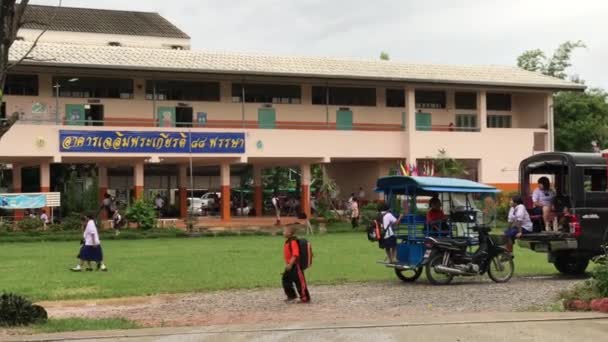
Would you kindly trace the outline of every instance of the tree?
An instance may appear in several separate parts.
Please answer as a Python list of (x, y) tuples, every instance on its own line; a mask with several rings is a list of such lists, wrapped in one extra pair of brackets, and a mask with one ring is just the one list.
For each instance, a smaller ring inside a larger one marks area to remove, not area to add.
[[(560, 92), (554, 98), (555, 133), (555, 149), (561, 151), (570, 151), (589, 152), (593, 150), (591, 142), (595, 140), (602, 149), (608, 145), (608, 94), (600, 89), (590, 89), (584, 92)], [(519, 67), (529, 71), (540, 72), (546, 75), (563, 79), (570, 78), (572, 82), (583, 83), (577, 76), (568, 75), (566, 71), (571, 65), (571, 54), (577, 48), (586, 47), (582, 41), (566, 41), (557, 48), (550, 59), (546, 59), (544, 52), (538, 49), (526, 51), (518, 57), (517, 62)]]
[(521, 68), (529, 71), (540, 72), (546, 75), (562, 79), (566, 79), (568, 75), (565, 70), (571, 66), (571, 56), (573, 51), (578, 48), (584, 48), (587, 46), (581, 40), (577, 41), (567, 41), (559, 45), (549, 60), (541, 49), (528, 50), (521, 54), (517, 59), (517, 65)]
[(468, 175), (465, 164), (458, 160), (449, 157), (445, 149), (440, 149), (437, 156), (433, 160), (436, 175), (442, 177), (462, 177)]
[[(16, 3), (16, 0), (2, 0), (0, 3), (0, 103), (2, 102), (5, 84), (7, 76), (11, 69), (30, 57), (30, 55), (37, 45), (40, 39), (49, 28), (43, 29), (32, 43), (27, 51), (14, 62), (10, 62), (9, 52), (13, 44), (17, 39), (18, 32), (27, 22), (25, 21), (24, 14), (29, 3), (29, 0), (22, 0), (20, 3)], [(17, 117), (11, 117), (5, 122), (0, 130), (0, 137), (6, 133), (12, 124), (16, 121)], [(46, 23), (36, 23), (46, 26), (56, 18), (57, 10)], [(59, 0), (57, 7), (61, 7), (62, 0)]]
[(567, 92), (562, 92), (555, 96), (554, 101), (554, 112), (556, 116), (555, 125), (555, 130), (556, 150), (565, 151), (570, 151), (591, 152), (593, 149), (591, 143), (594, 139), (602, 149), (608, 147), (608, 93), (600, 89), (592, 89), (583, 93)]
[(384, 51), (383, 50), (380, 54), (380, 60), (387, 61), (391, 60), (390, 59), (390, 56), (388, 52)]

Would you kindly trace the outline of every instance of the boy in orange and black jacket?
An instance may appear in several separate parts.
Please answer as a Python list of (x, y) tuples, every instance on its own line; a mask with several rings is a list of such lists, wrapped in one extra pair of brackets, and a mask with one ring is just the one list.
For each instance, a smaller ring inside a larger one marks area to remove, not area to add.
[(286, 239), (284, 246), (284, 257), (286, 265), (282, 278), (282, 282), (285, 293), (287, 297), (286, 302), (293, 302), (297, 297), (293, 287), (294, 282), (300, 299), (300, 303), (308, 303), (310, 300), (310, 296), (303, 271), (299, 265), (300, 250), (298, 242), (295, 236), (295, 227), (291, 226), (289, 227), (285, 227), (283, 233)]

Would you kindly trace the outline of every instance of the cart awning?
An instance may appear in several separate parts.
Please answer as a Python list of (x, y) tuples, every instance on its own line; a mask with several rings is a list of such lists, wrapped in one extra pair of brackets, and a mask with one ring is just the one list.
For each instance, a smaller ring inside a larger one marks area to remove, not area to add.
[(376, 185), (375, 192), (385, 192), (390, 191), (396, 194), (419, 194), (443, 192), (464, 193), (497, 193), (501, 191), (488, 185), (463, 179), (453, 178), (429, 177), (392, 176), (391, 176), (379, 178)]

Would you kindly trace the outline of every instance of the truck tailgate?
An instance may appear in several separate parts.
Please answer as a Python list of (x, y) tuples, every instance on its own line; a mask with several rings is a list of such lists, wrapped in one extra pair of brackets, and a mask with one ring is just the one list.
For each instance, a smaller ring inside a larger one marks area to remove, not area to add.
[(530, 249), (537, 252), (552, 252), (562, 250), (572, 250), (578, 248), (578, 241), (570, 234), (546, 232), (537, 233), (527, 234), (521, 237), (518, 241), (518, 243), (521, 247)]

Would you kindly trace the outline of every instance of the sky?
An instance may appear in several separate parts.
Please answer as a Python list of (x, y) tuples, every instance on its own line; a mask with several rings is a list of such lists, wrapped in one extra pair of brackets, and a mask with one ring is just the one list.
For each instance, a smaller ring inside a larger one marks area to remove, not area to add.
[[(190, 0), (102, 0), (63, 0), (63, 6), (145, 11), (159, 13), (192, 37), (192, 49), (197, 50), (264, 53), (281, 55), (318, 56), (377, 59), (381, 51), (389, 52), (391, 60), (409, 63), (487, 65), (516, 65), (517, 56), (529, 49), (540, 49), (550, 56), (558, 45), (567, 40), (582, 40), (587, 47), (575, 51), (569, 73), (583, 79), (589, 87), (601, 87), (608, 90), (608, 0), (424, 0), (228, 0), (224, 1)], [(31, 0), (32, 4), (56, 5), (59, 0)]]

